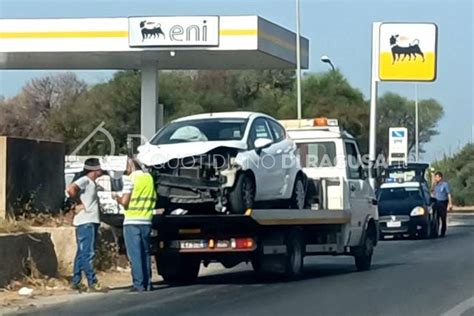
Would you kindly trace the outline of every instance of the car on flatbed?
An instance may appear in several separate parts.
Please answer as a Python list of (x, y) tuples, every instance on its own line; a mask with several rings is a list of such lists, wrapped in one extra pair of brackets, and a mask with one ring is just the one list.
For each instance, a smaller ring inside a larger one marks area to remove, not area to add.
[[(308, 208), (298, 210), (286, 209), (247, 209), (244, 214), (230, 214), (226, 215), (217, 213), (204, 215), (192, 214), (176, 215), (163, 213), (154, 217), (153, 227), (159, 233), (153, 240), (158, 272), (167, 283), (193, 282), (198, 276), (200, 265), (218, 262), (228, 269), (242, 262), (250, 262), (258, 274), (274, 274), (291, 278), (300, 277), (303, 272), (304, 256), (327, 255), (346, 255), (354, 257), (357, 270), (363, 271), (370, 269), (374, 250), (379, 238), (377, 203), (373, 192), (368, 182), (356, 141), (352, 136), (340, 129), (335, 120), (317, 119), (280, 122), (287, 128), (287, 132), (303, 153), (300, 159), (309, 159), (310, 163), (304, 165), (303, 171), (314, 186), (312, 196), (307, 199)], [(318, 155), (325, 160), (325, 154), (330, 154), (329, 158), (337, 157), (337, 161), (325, 166), (317, 161)]]
[(200, 213), (205, 209), (210, 212), (242, 214), (248, 209), (254, 207), (256, 202), (277, 201), (280, 208), (290, 208), (303, 209), (305, 200), (305, 178), (300, 165), (296, 145), (287, 135), (285, 129), (277, 120), (265, 114), (250, 112), (225, 112), (194, 115), (176, 119), (162, 129), (147, 143), (139, 148), (138, 159), (149, 167), (155, 179), (160, 207), (165, 208), (168, 213), (179, 207), (195, 214)]

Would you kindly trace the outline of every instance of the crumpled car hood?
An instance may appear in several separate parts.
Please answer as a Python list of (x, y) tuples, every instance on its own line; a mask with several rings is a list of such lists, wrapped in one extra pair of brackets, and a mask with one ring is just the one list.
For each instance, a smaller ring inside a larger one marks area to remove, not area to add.
[(152, 145), (148, 143), (138, 148), (139, 153), (138, 153), (137, 157), (139, 161), (148, 166), (164, 164), (173, 159), (177, 159), (195, 156), (202, 155), (218, 147), (227, 147), (245, 150), (247, 146), (244, 141), (208, 141), (204, 142), (190, 142), (173, 144), (159, 145)]

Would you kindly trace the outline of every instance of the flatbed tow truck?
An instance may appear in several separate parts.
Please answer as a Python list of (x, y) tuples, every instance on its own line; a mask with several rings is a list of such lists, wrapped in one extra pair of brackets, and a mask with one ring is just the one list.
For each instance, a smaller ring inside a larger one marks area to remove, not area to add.
[(308, 209), (301, 210), (289, 209), (249, 209), (242, 215), (223, 214), (209, 215), (156, 215), (152, 225), (157, 232), (157, 236), (153, 238), (153, 245), (158, 271), (165, 281), (171, 283), (193, 283), (198, 276), (201, 263), (206, 265), (212, 262), (219, 262), (226, 268), (231, 268), (242, 262), (250, 262), (257, 273), (261, 274), (282, 276), (289, 279), (300, 277), (303, 272), (303, 260), (305, 256), (326, 255), (346, 255), (354, 257), (357, 270), (361, 271), (370, 269), (373, 252), (378, 240), (378, 216), (375, 196), (366, 178), (366, 173), (363, 169), (357, 144), (353, 137), (339, 128), (336, 120), (317, 119), (313, 120), (295, 120), (283, 122), (289, 135), (299, 147), (302, 161), (312, 152), (316, 155), (325, 154), (342, 161), (332, 161), (327, 166), (310, 159), (303, 166), (308, 179), (308, 192), (312, 192), (308, 198)]

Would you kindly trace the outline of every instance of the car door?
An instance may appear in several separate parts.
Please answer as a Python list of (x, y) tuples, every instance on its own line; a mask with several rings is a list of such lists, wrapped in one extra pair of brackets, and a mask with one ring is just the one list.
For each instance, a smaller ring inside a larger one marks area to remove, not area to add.
[(297, 149), (296, 145), (288, 138), (286, 136), (286, 131), (279, 123), (271, 119), (267, 119), (275, 142), (271, 145), (274, 149), (275, 161), (275, 165), (272, 172), (272, 176), (275, 182), (275, 195), (280, 199), (290, 199), (292, 193), (297, 171), (299, 170), (299, 160), (296, 155)]
[(369, 185), (366, 179), (363, 169), (359, 153), (355, 142), (350, 140), (345, 140), (345, 146), (347, 161), (347, 178), (349, 189), (349, 200), (351, 207), (351, 223), (352, 233), (351, 242), (358, 242), (360, 239), (368, 212), (370, 207), (372, 207), (372, 200), (369, 196)]
[(265, 138), (273, 140), (272, 134), (265, 118), (259, 117), (254, 120), (251, 126), (247, 142), (248, 148), (249, 150), (246, 164), (250, 170), (254, 173), (256, 182), (256, 193), (255, 200), (259, 201), (272, 199), (275, 195), (275, 176), (273, 173), (273, 162), (276, 150), (273, 143), (266, 147), (261, 149), (256, 149), (254, 145), (256, 140), (260, 138)]

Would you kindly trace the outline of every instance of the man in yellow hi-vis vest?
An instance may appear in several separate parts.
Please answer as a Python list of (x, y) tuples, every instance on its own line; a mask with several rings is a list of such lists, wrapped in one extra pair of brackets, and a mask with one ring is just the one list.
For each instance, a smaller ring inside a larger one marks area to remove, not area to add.
[(128, 159), (127, 164), (127, 169), (123, 178), (124, 183), (121, 197), (114, 195), (118, 202), (124, 206), (124, 221), (123, 232), (127, 254), (131, 263), (133, 286), (131, 291), (136, 292), (149, 291), (152, 289), (151, 282), (151, 262), (149, 253), (150, 251), (151, 226), (153, 214), (156, 202), (156, 195), (153, 178), (149, 173), (143, 171), (138, 161), (134, 159)]

